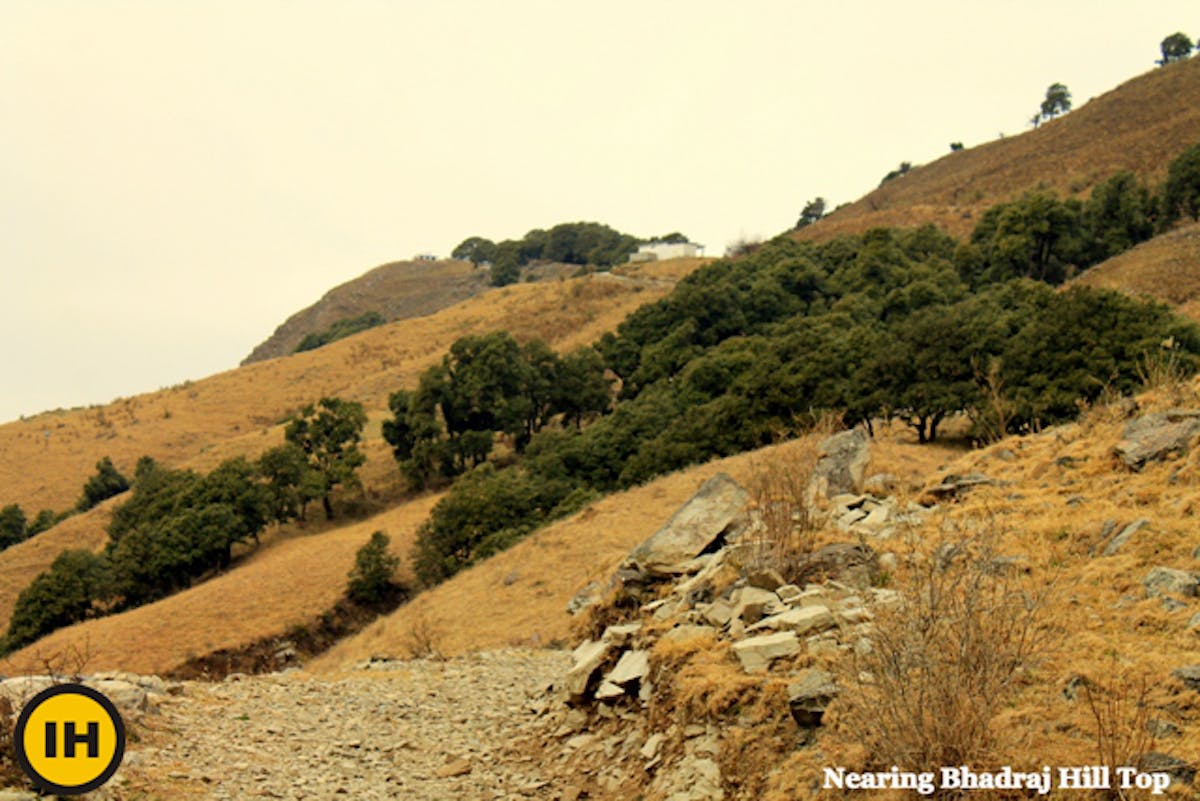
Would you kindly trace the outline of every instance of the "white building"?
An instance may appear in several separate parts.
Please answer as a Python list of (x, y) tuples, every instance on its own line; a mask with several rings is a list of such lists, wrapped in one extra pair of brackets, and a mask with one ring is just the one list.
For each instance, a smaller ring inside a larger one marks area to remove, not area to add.
[(679, 243), (654, 241), (639, 246), (638, 250), (629, 257), (629, 262), (644, 262), (649, 261), (703, 256), (704, 246), (696, 243), (686, 242)]

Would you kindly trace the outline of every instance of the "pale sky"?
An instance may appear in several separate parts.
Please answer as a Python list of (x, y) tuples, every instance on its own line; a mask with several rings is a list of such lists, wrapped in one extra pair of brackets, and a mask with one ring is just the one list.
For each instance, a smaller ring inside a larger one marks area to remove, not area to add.
[(953, 140), (971, 145), (1021, 131), (1052, 82), (1066, 83), (1078, 105), (1153, 67), (1160, 41), (1173, 31), (1200, 35), (1195, 0), (1155, 2), (796, 2), (624, 2), (470, 2), (189, 0), (0, 0), (0, 422), (47, 409), (105, 402), (232, 368), (286, 317), (371, 267), (426, 251), (444, 255), (469, 234), (500, 240), (561, 222), (595, 219), (641, 237), (681, 230), (716, 255), (740, 236), (771, 236), (792, 226), (806, 200), (821, 194), (834, 204), (857, 199), (901, 161), (930, 162)]

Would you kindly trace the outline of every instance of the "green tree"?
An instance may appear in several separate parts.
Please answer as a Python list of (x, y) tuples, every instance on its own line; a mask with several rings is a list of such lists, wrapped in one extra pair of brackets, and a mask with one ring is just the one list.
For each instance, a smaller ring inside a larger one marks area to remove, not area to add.
[(1139, 181), (1133, 173), (1124, 171), (1096, 186), (1083, 209), (1082, 222), (1087, 243), (1087, 264), (1094, 264), (1116, 255), (1153, 236), (1155, 229), (1156, 201), (1148, 187)]
[(1189, 58), (1193, 47), (1193, 42), (1187, 35), (1181, 32), (1177, 32), (1163, 39), (1160, 45), (1162, 58), (1155, 62), (1161, 66)]
[(508, 249), (498, 249), (489, 269), (489, 275), (491, 284), (496, 287), (502, 287), (516, 282), (520, 276), (520, 264), (516, 256)]
[(612, 401), (612, 390), (610, 382), (605, 376), (604, 361), (595, 348), (585, 347), (572, 352), (561, 358), (554, 383), (552, 403), (554, 410), (562, 414), (563, 425), (574, 425), (577, 429), (581, 427), (584, 420), (593, 415), (601, 415), (609, 411)]
[(1016, 277), (1028, 277), (1054, 284), (1063, 282), (1083, 259), (1084, 244), (1081, 218), (1082, 204), (1074, 200), (1061, 201), (1047, 192), (1033, 191), (1014, 201), (993, 206), (986, 211), (971, 234), (971, 245), (978, 249), (977, 259), (964, 258), (960, 253), (960, 267), (969, 283), (977, 286), (982, 283), (1002, 281)]
[(1164, 223), (1169, 224), (1175, 222), (1183, 215), (1200, 221), (1200, 144), (1196, 144), (1186, 150), (1169, 165), (1167, 178), (1163, 190), (1162, 199)]
[(56, 525), (60, 518), (53, 510), (47, 509), (42, 509), (35, 517), (33, 521), (29, 523), (27, 530), (27, 537), (31, 537)]
[(327, 519), (333, 519), (334, 515), (331, 499), (332, 491), (339, 486), (357, 486), (357, 470), (365, 461), (365, 456), (357, 449), (367, 417), (360, 403), (329, 397), (321, 399), (316, 406), (310, 405), (301, 410), (300, 415), (291, 419), (285, 429), (285, 439), (301, 448), (305, 454), (309, 464), (321, 477), (321, 499)]
[(112, 582), (107, 560), (102, 556), (81, 549), (64, 551), (57, 556), (48, 570), (38, 575), (17, 598), (4, 642), (4, 651), (8, 653), (26, 645), (54, 630), (85, 619), (97, 613), (97, 604), (111, 596)]
[(336, 321), (323, 331), (306, 334), (293, 351), (297, 353), (316, 349), (330, 343), (378, 326), (385, 324), (386, 320), (379, 312), (370, 311), (354, 317), (344, 318)]
[(18, 504), (12, 504), (0, 509), (0, 549), (7, 548), (24, 540), (28, 536), (26, 516)]
[(84, 484), (82, 496), (75, 507), (81, 512), (88, 510), (105, 500), (128, 490), (130, 486), (129, 482), (115, 467), (110, 458), (106, 456), (96, 464), (96, 473)]
[(1063, 83), (1054, 83), (1047, 88), (1045, 97), (1040, 106), (1040, 114), (1042, 119), (1047, 120), (1070, 111), (1072, 107), (1071, 94)]
[(477, 236), (472, 236), (462, 241), (451, 253), (452, 258), (463, 261), (468, 261), (475, 265), (494, 260), (496, 253), (496, 244), (491, 240)]
[(801, 229), (818, 221), (825, 215), (826, 205), (826, 200), (822, 197), (817, 197), (806, 204), (803, 209), (796, 224), (795, 229)]
[(355, 565), (349, 574), (347, 591), (350, 598), (360, 604), (371, 606), (380, 604), (386, 601), (396, 588), (394, 577), (400, 562), (399, 558), (389, 552), (390, 538), (381, 531), (375, 531), (367, 542), (356, 552)]
[(306, 520), (307, 507), (310, 502), (321, 497), (323, 492), (323, 481), (320, 473), (311, 466), (303, 449), (290, 441), (266, 451), (260, 456), (257, 468), (265, 483), (269, 513), (274, 520), (282, 522), (292, 519)]

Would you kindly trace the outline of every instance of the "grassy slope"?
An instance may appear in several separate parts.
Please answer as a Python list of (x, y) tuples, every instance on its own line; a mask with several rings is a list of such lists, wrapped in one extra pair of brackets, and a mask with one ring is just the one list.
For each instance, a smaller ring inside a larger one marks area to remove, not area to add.
[[(240, 454), (254, 455), (282, 440), (281, 416), (327, 392), (363, 401), (369, 411), (365, 450), (369, 460), (361, 472), (366, 491), (356, 502), (371, 510), (399, 496), (403, 489), (389, 450), (379, 437), (389, 392), (413, 384), (421, 371), (441, 357), (452, 341), (465, 333), (507, 329), (521, 336), (540, 336), (561, 349), (590, 343), (638, 306), (663, 296), (671, 287), (653, 272), (634, 281), (605, 275), (514, 286), (492, 292), (431, 316), (391, 324), (307, 353), (250, 365), (187, 385), (88, 410), (52, 413), (0, 427), (0, 481), (28, 508), (69, 506), (96, 459), (108, 453), (126, 471), (145, 452), (174, 466), (213, 467), (223, 459)], [(243, 644), (280, 631), (329, 607), (343, 589), (354, 550), (377, 528), (388, 528), (389, 515), (405, 515), (418, 508), (422, 519), (429, 502), (421, 499), (344, 530), (292, 540), (295, 535), (324, 528), (320, 520), (288, 528), (231, 573), (174, 598), (119, 617), (80, 626), (98, 659), (118, 659), (129, 652), (126, 643), (138, 642), (136, 664), (156, 666), (207, 652), (210, 640), (218, 648)], [(19, 592), (65, 548), (100, 548), (115, 499), (0, 554), (0, 621), (7, 621)], [(218, 600), (227, 592), (243, 611), (230, 641), (208, 635), (233, 608), (215, 603), (216, 618), (205, 618), (203, 599)], [(322, 567), (298, 586), (293, 578), (305, 559)], [(668, 275), (696, 268), (699, 259), (660, 266)], [(48, 445), (40, 434), (50, 420), (57, 425)], [(179, 619), (196, 620), (198, 636), (178, 625)], [(407, 552), (406, 541), (397, 541), (397, 552)], [(24, 464), (38, 464), (38, 471), (22, 470)], [(177, 645), (156, 639), (177, 637)]]
[(860, 232), (872, 226), (936, 224), (957, 236), (968, 234), (984, 209), (1042, 184), (1062, 195), (1082, 195), (1119, 170), (1130, 170), (1156, 183), (1165, 176), (1166, 165), (1183, 150), (1200, 140), (1200, 107), (1184, 99), (1200, 96), (1200, 59), (1193, 59), (1143, 74), (1090, 101), (1065, 116), (1020, 135), (999, 139), (961, 152), (950, 153), (876, 189), (800, 233), (797, 238), (828, 239), (841, 234)]
[(1146, 295), (1177, 307), (1180, 312), (1200, 323), (1200, 224), (1191, 224), (1155, 238), (1086, 271), (1076, 281), (1081, 284), (1119, 290), (1131, 293)]
[(488, 287), (487, 271), (475, 268), (469, 262), (451, 261), (422, 262), (404, 261), (385, 264), (330, 290), (316, 303), (294, 314), (283, 323), (243, 361), (243, 365), (291, 354), (306, 334), (324, 330), (337, 321), (375, 310), (390, 322), (431, 314), (485, 291)]
[(271, 442), (272, 432), (286, 415), (328, 393), (360, 401), (369, 409), (384, 410), (389, 392), (414, 383), (420, 372), (441, 358), (453, 341), (464, 334), (506, 329), (521, 337), (539, 336), (561, 349), (590, 343), (637, 307), (665, 295), (670, 286), (656, 281), (626, 281), (600, 275), (576, 279), (516, 285), (489, 292), (432, 315), (382, 326), (314, 351), (253, 364), (182, 385), (88, 409), (49, 412), (0, 426), (0, 506), (16, 502), (31, 513), (43, 508), (63, 509), (73, 505), (96, 461), (108, 454), (122, 471), (130, 471), (140, 455), (149, 455), (173, 466), (211, 467), (225, 457), (243, 452), (254, 455)]

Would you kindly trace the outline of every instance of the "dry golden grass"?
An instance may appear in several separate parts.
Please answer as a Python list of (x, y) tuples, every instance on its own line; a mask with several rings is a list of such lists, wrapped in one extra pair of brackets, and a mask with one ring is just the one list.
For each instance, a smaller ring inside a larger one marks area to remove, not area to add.
[(1084, 272), (1073, 283), (1117, 290), (1133, 294), (1144, 295), (1176, 307), (1177, 311), (1200, 323), (1200, 224), (1190, 224), (1157, 237)]
[(701, 267), (715, 260), (711, 258), (676, 258), (656, 261), (622, 264), (613, 268), (612, 273), (616, 275), (638, 278), (672, 281), (676, 281), (685, 277)]
[[(806, 445), (801, 440), (719, 460), (654, 479), (643, 486), (601, 499), (574, 516), (547, 527), (508, 550), (455, 576), (335, 647), (313, 663), (315, 670), (336, 670), (376, 654), (407, 655), (406, 640), (417, 625), (429, 628), (438, 650), (446, 656), (497, 647), (565, 642), (571, 634), (572, 617), (565, 611), (568, 600), (591, 580), (603, 583), (633, 547), (655, 532), (709, 477), (722, 470), (743, 484), (750, 481), (757, 466), (777, 452), (788, 453)], [(870, 471), (895, 473), (905, 481), (914, 481), (956, 454), (951, 446), (916, 447), (899, 429), (881, 435), (874, 447)]]
[(1086, 194), (1094, 186), (1120, 170), (1129, 170), (1154, 182), (1163, 179), (1168, 163), (1183, 150), (1200, 140), (1200, 108), (1180, 100), (1200, 95), (1200, 61), (1193, 59), (1143, 74), (1077, 108), (1069, 114), (1020, 135), (1002, 138), (964, 151), (949, 154), (885, 184), (794, 236), (798, 238), (823, 240), (877, 226), (909, 226), (933, 223), (957, 236), (968, 234), (985, 208), (1042, 185), (1064, 196)]
[(265, 637), (285, 633), (293, 626), (307, 624), (332, 607), (344, 593), (356, 551), (379, 529), (391, 536), (393, 552), (406, 558), (416, 531), (440, 496), (428, 495), (363, 521), (321, 534), (294, 537), (255, 553), (228, 572), (156, 603), (113, 616), (85, 622), (58, 631), (0, 661), (0, 674), (37, 672), (44, 656), (76, 649), (89, 653), (88, 670), (122, 669), (145, 673), (162, 673), (177, 667), (190, 659), (220, 649), (243, 647)]
[(670, 285), (638, 281), (616, 281), (604, 275), (578, 279), (515, 285), (486, 293), (432, 315), (386, 325), (307, 353), (256, 363), (190, 383), (88, 409), (49, 412), (0, 426), (0, 505), (18, 503), (31, 514), (42, 508), (61, 510), (73, 505), (96, 462), (107, 454), (122, 472), (130, 472), (140, 456), (149, 455), (169, 465), (210, 468), (229, 455), (244, 453), (252, 457), (277, 440), (277, 424), (291, 412), (328, 394), (359, 401), (372, 411), (386, 410), (387, 396), (396, 389), (414, 385), (420, 373), (441, 358), (456, 337), (507, 329), (520, 338), (541, 337), (555, 347), (565, 349), (591, 343), (639, 306), (664, 296)]

